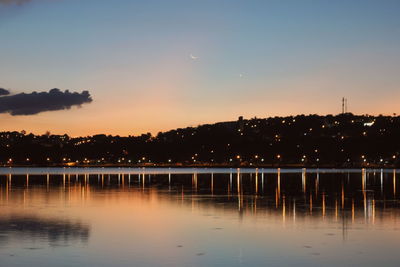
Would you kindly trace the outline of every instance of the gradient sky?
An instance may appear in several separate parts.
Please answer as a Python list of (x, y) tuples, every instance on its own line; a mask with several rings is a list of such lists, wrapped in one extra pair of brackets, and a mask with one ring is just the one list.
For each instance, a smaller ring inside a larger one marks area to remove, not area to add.
[(251, 0), (141, 0), (33, 0), (18, 4), (0, 4), (0, 87), (10, 89), (13, 93), (39, 91), (47, 91), (52, 88), (75, 91), (89, 90), (94, 101), (81, 107), (29, 116), (13, 116), (0, 113), (0, 130), (24, 130), (41, 134), (48, 130), (56, 134), (86, 135), (100, 133), (125, 135), (159, 131), (220, 121), (236, 120), (240, 114), (247, 118), (297, 114), (338, 114), (341, 109), (341, 97), (346, 96), (349, 102), (349, 111), (359, 114), (385, 114), (400, 113), (400, 1), (396, 0), (292, 0), (261, 1)]

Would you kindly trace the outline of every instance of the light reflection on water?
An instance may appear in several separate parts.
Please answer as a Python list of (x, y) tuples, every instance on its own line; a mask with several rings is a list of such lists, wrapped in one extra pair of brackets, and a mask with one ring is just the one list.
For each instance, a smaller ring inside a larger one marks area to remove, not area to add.
[(90, 265), (103, 266), (284, 266), (292, 265), (301, 266), (352, 266), (360, 264), (367, 266), (396, 266), (400, 258), (397, 249), (400, 232), (400, 211), (396, 170), (285, 170), (273, 169), (265, 170), (249, 169), (243, 170), (215, 169), (157, 169), (128, 171), (119, 169), (69, 169), (64, 172), (60, 169), (38, 169), (26, 170), (0, 169), (0, 204), (0, 266), (86, 266)]

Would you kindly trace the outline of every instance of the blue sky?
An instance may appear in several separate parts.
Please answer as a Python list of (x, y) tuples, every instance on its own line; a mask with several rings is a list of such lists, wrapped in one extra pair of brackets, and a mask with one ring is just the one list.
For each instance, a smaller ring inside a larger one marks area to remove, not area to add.
[[(103, 132), (125, 135), (235, 119), (240, 115), (260, 117), (306, 113), (333, 114), (340, 112), (340, 98), (345, 95), (349, 100), (349, 110), (355, 113), (386, 114), (398, 113), (400, 57), (400, 1), (371, 0), (337, 1), (267, 1), (207, 1), (175, 1), (33, 0), (20, 4), (0, 4), (0, 87), (10, 89), (13, 93), (49, 90), (54, 87), (75, 91), (90, 90), (94, 100), (91, 104), (65, 111), (49, 112), (33, 116), (18, 117), (0, 114), (1, 130), (25, 130), (41, 133), (47, 130), (58, 133), (81, 135)], [(190, 55), (198, 58), (193, 60)]]

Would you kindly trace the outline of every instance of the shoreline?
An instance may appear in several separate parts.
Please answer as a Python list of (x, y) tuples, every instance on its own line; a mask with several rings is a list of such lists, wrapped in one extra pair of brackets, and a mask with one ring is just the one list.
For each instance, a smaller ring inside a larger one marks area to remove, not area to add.
[(28, 168), (20, 167), (8, 168), (0, 167), (0, 176), (3, 175), (9, 176), (9, 178), (14, 175), (25, 175), (28, 177), (38, 175), (69, 175), (84, 175), (86, 176), (95, 175), (99, 177), (106, 175), (128, 175), (129, 177), (132, 175), (169, 175), (205, 175), (224, 174), (229, 175), (256, 174), (263, 176), (265, 174), (273, 174), (277, 175), (286, 174), (300, 174), (303, 176), (307, 174), (336, 174), (340, 173), (347, 174), (359, 174), (363, 176), (368, 173), (392, 174), (395, 175), (400, 173), (400, 169), (382, 168), (377, 169), (371, 168), (345, 168), (341, 169), (329, 168), (294, 168), (290, 169), (272, 168), (124, 168), (118, 167), (120, 168), (68, 167), (44, 167)]
[(258, 169), (262, 168), (269, 169), (301, 169), (305, 168), (318, 169), (395, 169), (400, 168), (399, 164), (362, 164), (364, 165), (356, 164), (351, 165), (333, 164), (325, 164), (321, 165), (309, 164), (242, 164), (72, 164), (31, 164), (11, 164), (13, 165), (3, 164), (0, 168), (147, 168), (151, 169), (162, 168), (172, 168), (176, 169), (195, 168), (205, 168), (224, 169), (229, 168)]

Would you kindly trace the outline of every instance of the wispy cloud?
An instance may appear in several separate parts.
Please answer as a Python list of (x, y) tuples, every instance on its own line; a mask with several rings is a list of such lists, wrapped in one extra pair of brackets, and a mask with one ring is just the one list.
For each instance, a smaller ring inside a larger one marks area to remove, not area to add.
[(21, 5), (25, 3), (32, 1), (30, 0), (0, 0), (0, 5), (9, 5), (13, 4), (17, 5)]
[(23, 93), (12, 95), (4, 95), (0, 97), (0, 113), (8, 113), (14, 116), (19, 115), (32, 115), (47, 111), (53, 111), (69, 109), (73, 106), (80, 106), (83, 104), (92, 102), (92, 98), (87, 90), (80, 93), (76, 92), (71, 92), (67, 90), (63, 92), (59, 89), (55, 88), (50, 90), (49, 92), (34, 92), (27, 94)]

